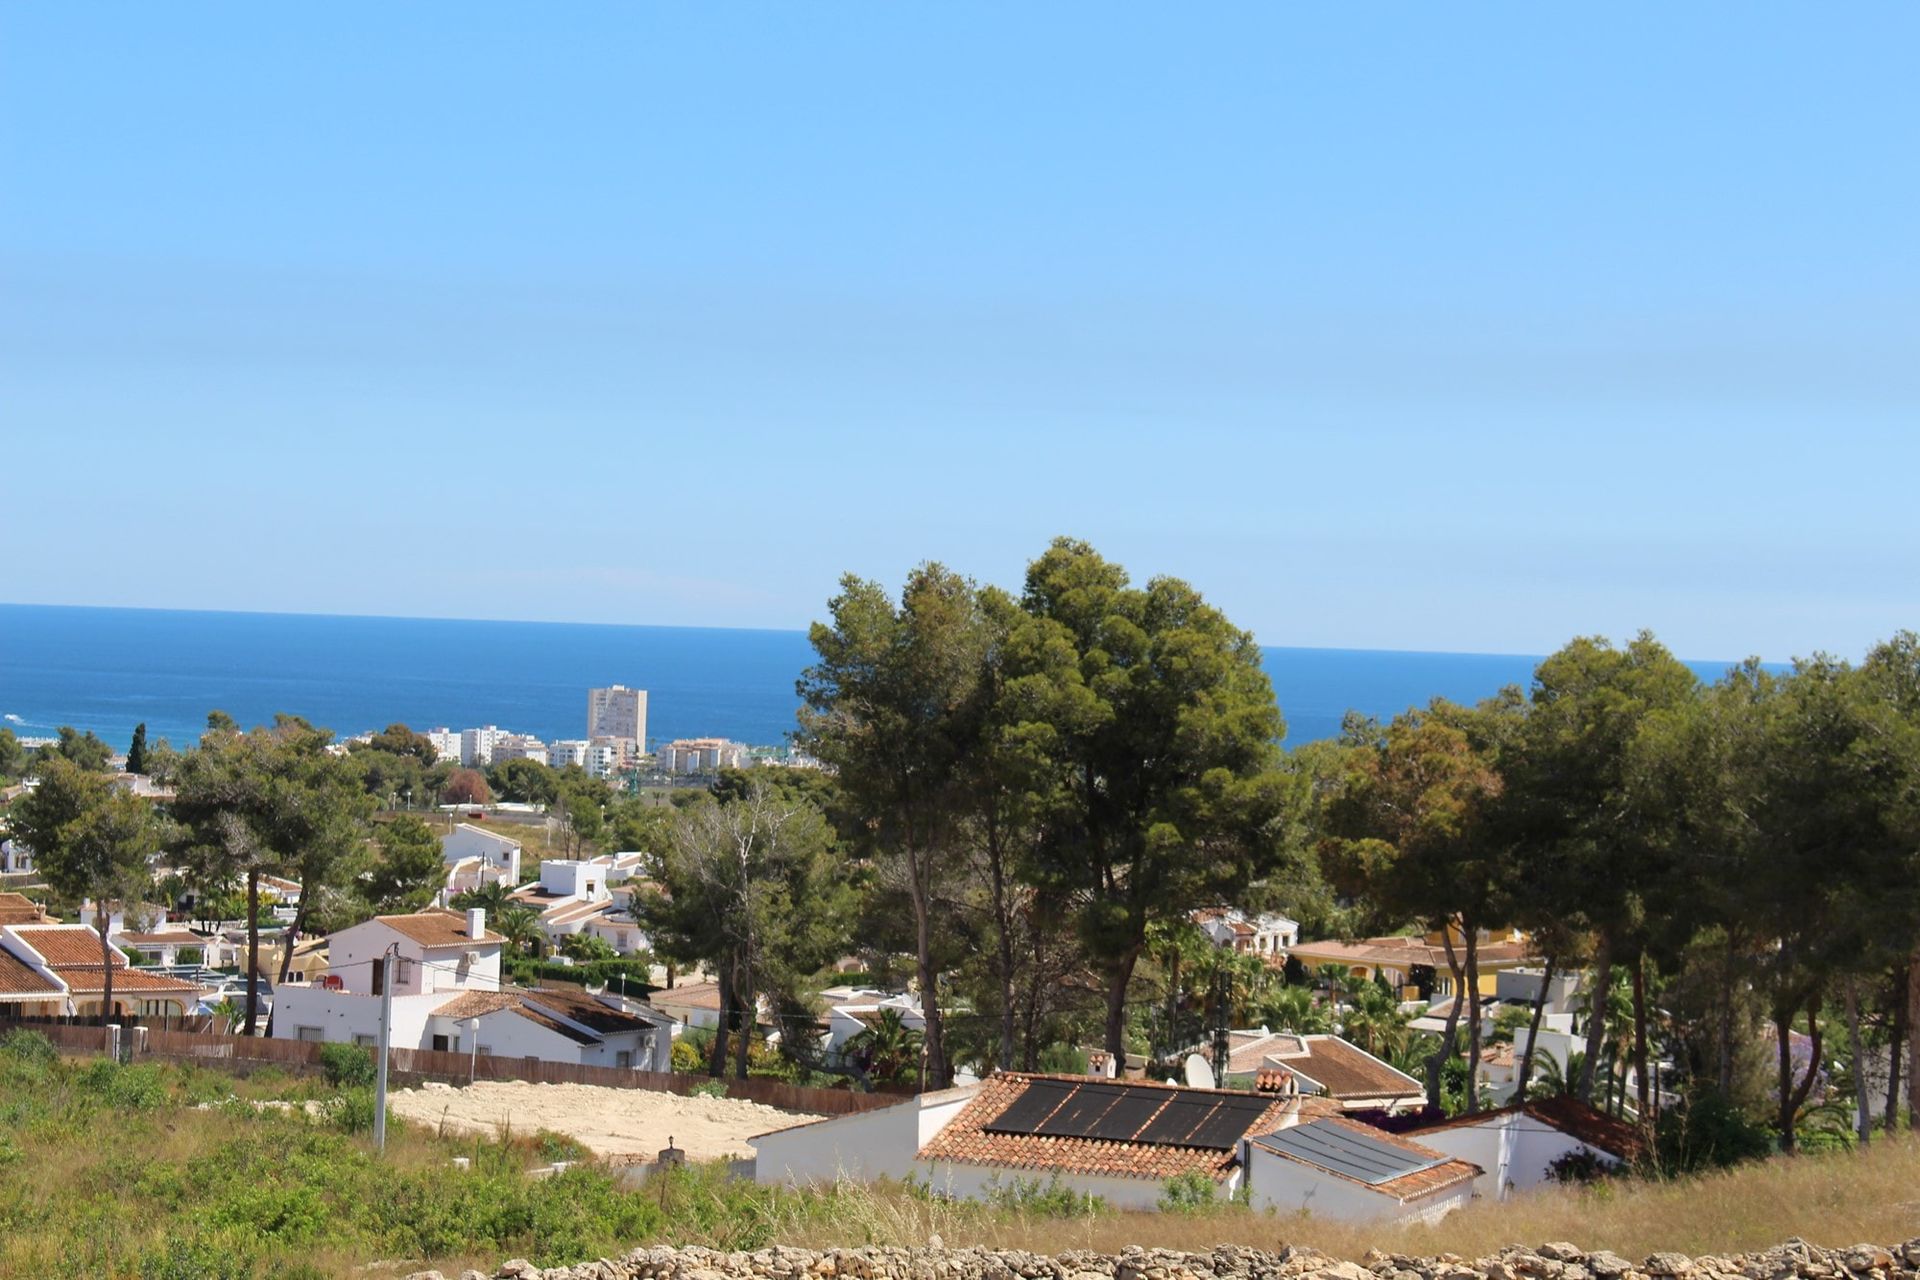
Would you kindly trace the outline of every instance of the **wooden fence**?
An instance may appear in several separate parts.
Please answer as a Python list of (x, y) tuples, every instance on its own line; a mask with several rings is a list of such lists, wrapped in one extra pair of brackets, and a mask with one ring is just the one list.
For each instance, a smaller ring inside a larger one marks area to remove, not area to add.
[[(397, 1048), (390, 1051), (389, 1070), (392, 1074), (461, 1083), (471, 1080), (583, 1084), (684, 1094), (714, 1082), (702, 1075), (656, 1072), (460, 1052)], [(146, 1019), (144, 1045), (133, 1032), (137, 1056), (193, 1061), (211, 1065), (246, 1063), (273, 1064), (291, 1068), (318, 1068), (323, 1045), (317, 1042), (164, 1029), (161, 1019)], [(725, 1081), (726, 1095), (782, 1109), (824, 1115), (841, 1115), (893, 1105), (905, 1095), (805, 1087), (767, 1078)], [(46, 1035), (61, 1050), (73, 1053), (105, 1053), (107, 1031), (94, 1019), (48, 1020), (22, 1019), (0, 1025), (26, 1027)], [(127, 1018), (127, 1026), (140, 1026), (143, 1020)]]

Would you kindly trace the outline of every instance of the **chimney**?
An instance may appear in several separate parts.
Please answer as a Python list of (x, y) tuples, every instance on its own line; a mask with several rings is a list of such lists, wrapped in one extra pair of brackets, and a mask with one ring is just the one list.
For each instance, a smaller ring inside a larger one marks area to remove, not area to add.
[(475, 941), (479, 940), (485, 932), (486, 912), (484, 908), (474, 907), (466, 910), (466, 930), (468, 938)]

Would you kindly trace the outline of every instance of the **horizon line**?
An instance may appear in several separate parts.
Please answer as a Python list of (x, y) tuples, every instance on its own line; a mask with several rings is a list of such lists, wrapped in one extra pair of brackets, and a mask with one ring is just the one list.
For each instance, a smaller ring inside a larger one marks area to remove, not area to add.
[[(105, 612), (130, 612), (249, 617), (411, 622), (437, 622), (539, 627), (544, 626), (589, 627), (620, 629), (713, 631), (806, 636), (808, 627), (792, 628), (712, 625), (578, 621), (562, 619), (510, 619), (428, 614), (338, 613), (292, 610), (190, 608), (158, 606), (82, 604), (0, 600), (0, 608), (52, 609)], [(1298, 652), (1400, 654), (1414, 656), (1504, 658), (1540, 661), (1551, 655), (1525, 652), (1348, 646), (1267, 644), (1255, 639), (1258, 649)], [(1737, 666), (1746, 659), (1704, 659), (1680, 657), (1679, 661), (1691, 665)], [(1792, 663), (1761, 659), (1764, 666), (1789, 667)]]

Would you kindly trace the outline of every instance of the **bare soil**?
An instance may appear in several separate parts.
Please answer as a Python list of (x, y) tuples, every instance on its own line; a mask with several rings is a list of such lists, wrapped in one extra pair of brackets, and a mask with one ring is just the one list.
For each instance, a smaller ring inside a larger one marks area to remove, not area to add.
[(645, 1090), (571, 1084), (480, 1082), (462, 1087), (433, 1083), (394, 1092), (389, 1101), (394, 1114), (416, 1123), (457, 1132), (497, 1136), (504, 1132), (525, 1135), (544, 1129), (573, 1138), (597, 1156), (651, 1159), (670, 1142), (693, 1160), (752, 1158), (748, 1137), (790, 1127), (819, 1118), (738, 1099), (689, 1096)]

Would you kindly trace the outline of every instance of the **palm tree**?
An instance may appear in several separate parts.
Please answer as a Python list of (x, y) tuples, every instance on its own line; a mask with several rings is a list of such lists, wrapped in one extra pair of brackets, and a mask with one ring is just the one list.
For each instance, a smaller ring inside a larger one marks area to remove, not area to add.
[(1559, 1061), (1550, 1054), (1542, 1052), (1538, 1057), (1535, 1077), (1530, 1084), (1529, 1096), (1533, 1098), (1546, 1098), (1575, 1095), (1584, 1068), (1585, 1058), (1584, 1052), (1576, 1050), (1569, 1055), (1568, 1068), (1563, 1071)]
[(1315, 999), (1313, 991), (1306, 987), (1283, 987), (1269, 994), (1265, 1000), (1263, 1007), (1268, 1024), (1278, 1029), (1301, 1034), (1314, 1034), (1332, 1031), (1332, 1022), (1326, 1005)]
[(449, 904), (456, 909), (484, 908), (492, 916), (496, 916), (512, 905), (511, 894), (513, 890), (506, 885), (498, 882), (489, 882), (454, 896)]
[(1352, 1005), (1343, 1018), (1342, 1033), (1345, 1038), (1378, 1057), (1389, 1057), (1406, 1042), (1411, 1017), (1401, 1011), (1397, 1002), (1369, 982), (1354, 991)]
[(858, 1062), (871, 1081), (895, 1082), (913, 1075), (919, 1066), (922, 1041), (920, 1033), (907, 1027), (901, 1011), (895, 1008), (884, 1008), (868, 1022), (866, 1029), (847, 1041), (843, 1050)]
[(544, 936), (540, 926), (539, 914), (523, 904), (509, 902), (492, 922), (494, 928), (513, 947), (523, 955), (537, 955), (540, 943)]

